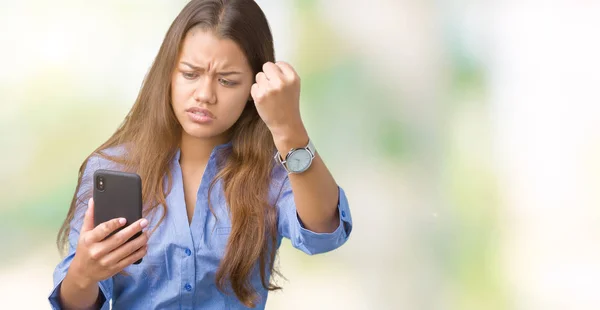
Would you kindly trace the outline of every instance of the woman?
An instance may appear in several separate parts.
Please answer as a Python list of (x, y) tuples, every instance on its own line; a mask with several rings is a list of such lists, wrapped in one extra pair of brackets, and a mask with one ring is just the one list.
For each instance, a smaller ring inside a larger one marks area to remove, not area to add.
[[(228, 309), (264, 308), (268, 291), (281, 289), (271, 282), (277, 250), (283, 237), (291, 239), (293, 246), (309, 254), (318, 254), (338, 248), (347, 240), (352, 227), (350, 213), (344, 192), (339, 188), (311, 143), (299, 113), (300, 79), (290, 64), (274, 61), (273, 41), (266, 18), (253, 0), (192, 0), (182, 11), (171, 25), (134, 105), (120, 128), (85, 161), (81, 168), (77, 189), (59, 236), (59, 247), (69, 252), (56, 268), (50, 301), (55, 309), (108, 309), (111, 303), (114, 309)], [(110, 233), (124, 224), (118, 218), (93, 227), (92, 176), (97, 168), (137, 172), (142, 179), (145, 217), (103, 241)], [(122, 242), (141, 230), (145, 232), (130, 242)], [(142, 264), (131, 264), (143, 257)]]

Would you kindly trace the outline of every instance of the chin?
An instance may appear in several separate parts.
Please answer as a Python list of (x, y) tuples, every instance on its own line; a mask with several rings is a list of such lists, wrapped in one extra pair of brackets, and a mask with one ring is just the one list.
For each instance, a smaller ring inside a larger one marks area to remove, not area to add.
[(182, 126), (185, 133), (190, 136), (199, 139), (209, 139), (214, 138), (223, 134), (225, 130), (220, 130), (215, 124), (207, 125), (200, 125), (194, 123), (188, 124)]

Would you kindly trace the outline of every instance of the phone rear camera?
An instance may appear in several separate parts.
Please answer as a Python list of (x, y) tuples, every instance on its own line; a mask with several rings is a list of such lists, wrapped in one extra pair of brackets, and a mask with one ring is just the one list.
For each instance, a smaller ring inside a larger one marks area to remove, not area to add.
[(98, 190), (100, 191), (104, 191), (105, 187), (105, 181), (103, 177), (102, 176), (98, 176), (97, 179), (96, 185)]

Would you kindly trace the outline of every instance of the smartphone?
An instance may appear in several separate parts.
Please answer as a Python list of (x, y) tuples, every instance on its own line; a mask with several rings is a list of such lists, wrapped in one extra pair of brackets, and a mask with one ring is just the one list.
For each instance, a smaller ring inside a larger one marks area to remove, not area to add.
[[(142, 184), (140, 176), (133, 173), (101, 169), (94, 172), (94, 188), (93, 192), (94, 206), (94, 225), (96, 226), (104, 222), (121, 217), (126, 219), (126, 224), (112, 233), (107, 238), (111, 236), (115, 233), (132, 224), (142, 218)], [(140, 236), (142, 232), (139, 232), (129, 239), (128, 242)], [(133, 264), (139, 264), (142, 260), (140, 259)]]

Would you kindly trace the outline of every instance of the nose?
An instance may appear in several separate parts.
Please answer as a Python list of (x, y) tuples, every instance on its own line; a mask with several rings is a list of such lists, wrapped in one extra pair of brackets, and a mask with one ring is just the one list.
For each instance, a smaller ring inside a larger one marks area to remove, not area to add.
[(214, 89), (214, 84), (212, 80), (209, 75), (205, 75), (200, 78), (199, 83), (197, 87), (194, 92), (193, 96), (195, 101), (200, 103), (213, 104), (216, 102), (216, 97)]

